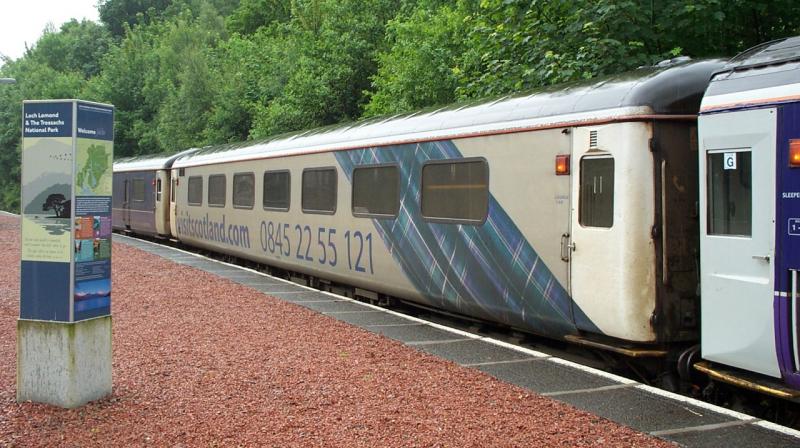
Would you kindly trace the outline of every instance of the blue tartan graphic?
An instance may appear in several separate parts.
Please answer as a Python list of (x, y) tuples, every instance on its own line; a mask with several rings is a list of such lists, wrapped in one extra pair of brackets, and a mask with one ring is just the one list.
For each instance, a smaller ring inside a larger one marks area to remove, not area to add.
[(411, 282), (434, 306), (497, 321), (545, 335), (558, 336), (576, 333), (574, 321), (581, 322), (584, 329), (597, 331), (586, 317), (491, 194), (489, 198), (488, 217), (483, 225), (435, 223), (423, 220), (420, 209), (421, 168), (424, 163), (434, 160), (463, 158), (453, 141), (442, 141), (407, 145), (336, 152), (337, 160), (352, 183), (353, 168), (362, 165), (397, 163), (400, 168), (401, 189), (400, 210), (397, 219), (372, 219), (386, 247)]

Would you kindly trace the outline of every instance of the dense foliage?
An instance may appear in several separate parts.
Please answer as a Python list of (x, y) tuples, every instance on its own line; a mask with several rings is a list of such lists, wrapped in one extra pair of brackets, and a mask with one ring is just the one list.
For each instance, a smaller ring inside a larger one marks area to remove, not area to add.
[(101, 23), (69, 21), (57, 29), (47, 29), (37, 43), (17, 60), (2, 59), (0, 76), (17, 78), (17, 85), (0, 85), (0, 184), (0, 209), (18, 210), (21, 106), (22, 99), (79, 98), (111, 103), (117, 107), (115, 150), (118, 156), (160, 152), (254, 138), (377, 115), (399, 113), (430, 106), (618, 72), (679, 55), (696, 57), (729, 56), (758, 43), (800, 33), (800, 1), (784, 0), (240, 0), (101, 0), (98, 5)]

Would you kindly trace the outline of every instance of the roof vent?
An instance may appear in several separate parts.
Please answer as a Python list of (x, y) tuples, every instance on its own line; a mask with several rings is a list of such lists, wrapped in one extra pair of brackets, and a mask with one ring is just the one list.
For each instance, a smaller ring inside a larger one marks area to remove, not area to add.
[(597, 149), (598, 138), (597, 131), (598, 130), (592, 130), (591, 132), (590, 130), (589, 141), (589, 148), (592, 149)]
[(685, 56), (679, 56), (674, 58), (663, 60), (654, 65), (655, 67), (660, 68), (670, 67), (674, 65), (687, 62), (692, 60), (691, 57)]

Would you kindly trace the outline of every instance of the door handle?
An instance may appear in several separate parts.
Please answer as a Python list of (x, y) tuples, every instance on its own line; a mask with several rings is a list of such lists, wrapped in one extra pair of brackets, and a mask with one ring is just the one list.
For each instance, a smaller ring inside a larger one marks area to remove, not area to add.
[(765, 262), (769, 263), (771, 259), (770, 255), (754, 255), (753, 254), (752, 259), (765, 261)]
[(570, 259), (570, 252), (575, 251), (575, 246), (574, 242), (570, 243), (569, 241), (570, 235), (569, 233), (563, 233), (561, 237), (561, 257), (562, 261), (568, 262)]

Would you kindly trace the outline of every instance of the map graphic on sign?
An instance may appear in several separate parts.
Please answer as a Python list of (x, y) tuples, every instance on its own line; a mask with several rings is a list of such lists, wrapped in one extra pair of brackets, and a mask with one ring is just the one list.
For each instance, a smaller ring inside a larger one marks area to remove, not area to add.
[(75, 181), (76, 194), (84, 196), (107, 195), (111, 195), (111, 189), (112, 175), (111, 171), (112, 163), (112, 152), (106, 148), (107, 143), (102, 141), (86, 139), (78, 139), (77, 164), (77, 170)]

